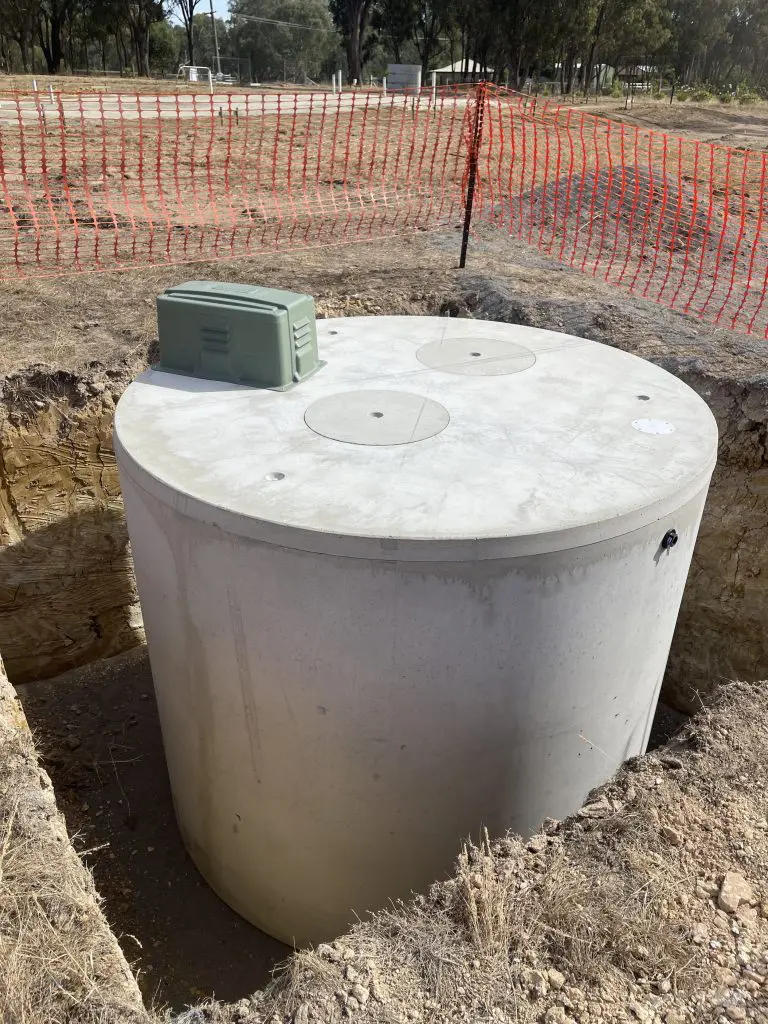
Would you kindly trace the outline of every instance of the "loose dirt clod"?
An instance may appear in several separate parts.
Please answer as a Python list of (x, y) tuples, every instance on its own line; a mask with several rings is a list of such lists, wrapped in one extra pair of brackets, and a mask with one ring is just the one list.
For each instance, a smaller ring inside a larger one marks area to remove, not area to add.
[(733, 914), (737, 912), (740, 906), (745, 903), (749, 903), (753, 896), (753, 890), (744, 877), (738, 872), (731, 871), (726, 873), (718, 897), (718, 907), (727, 913)]

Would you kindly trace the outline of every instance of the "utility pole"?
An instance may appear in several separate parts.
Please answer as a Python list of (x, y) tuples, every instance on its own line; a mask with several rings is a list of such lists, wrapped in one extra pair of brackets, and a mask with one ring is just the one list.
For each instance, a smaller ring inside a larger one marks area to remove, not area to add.
[(218, 43), (216, 23), (213, 2), (213, 0), (210, 0), (210, 14), (212, 23), (215, 57), (217, 73), (220, 77), (221, 74), (221, 63)]

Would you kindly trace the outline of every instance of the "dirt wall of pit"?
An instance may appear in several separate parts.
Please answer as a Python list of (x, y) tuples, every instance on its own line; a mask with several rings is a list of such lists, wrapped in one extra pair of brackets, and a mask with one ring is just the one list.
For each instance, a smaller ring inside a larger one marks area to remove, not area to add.
[(719, 457), (668, 664), (665, 694), (668, 701), (682, 710), (696, 710), (722, 680), (765, 678), (768, 668), (768, 451), (768, 379), (746, 388), (713, 379), (695, 367), (669, 366), (708, 401), (720, 429)]
[(0, 427), (0, 645), (11, 681), (18, 683), (46, 677), (128, 649), (143, 641), (144, 636), (122, 507), (117, 467), (111, 440), (115, 403), (130, 378), (127, 371), (86, 381), (69, 374), (34, 370), (5, 381)]
[[(18, 682), (44, 678), (133, 647), (144, 640), (111, 438), (115, 404), (137, 367), (125, 367), (83, 378), (38, 368), (6, 378), (0, 416), (0, 644), (11, 680)], [(552, 328), (616, 345), (650, 359), (682, 378), (707, 401), (718, 422), (721, 437), (718, 461), (672, 649), (662, 698), (680, 710), (696, 710), (722, 679), (768, 678), (768, 546), (764, 541), (768, 527), (768, 375), (761, 373), (762, 357), (739, 348), (741, 342), (700, 334), (695, 323), (643, 303), (614, 305), (594, 300), (540, 300), (512, 294), (505, 286), (489, 280), (468, 280), (463, 292), (444, 302), (445, 315), (473, 316)]]

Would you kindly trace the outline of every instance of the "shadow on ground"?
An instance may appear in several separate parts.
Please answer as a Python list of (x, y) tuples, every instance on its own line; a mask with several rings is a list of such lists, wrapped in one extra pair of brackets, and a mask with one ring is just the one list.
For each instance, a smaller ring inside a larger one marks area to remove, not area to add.
[(288, 955), (288, 948), (251, 926), (230, 909), (207, 886), (187, 855), (176, 828), (149, 666), (144, 648), (49, 680), (17, 686), (44, 765), (53, 779), (59, 805), (66, 817), (70, 834), (77, 833), (75, 845), (92, 869), (109, 918), (128, 960), (140, 970), (139, 981), (146, 1000), (178, 1009), (212, 995), (232, 1002), (264, 986), (274, 965)]

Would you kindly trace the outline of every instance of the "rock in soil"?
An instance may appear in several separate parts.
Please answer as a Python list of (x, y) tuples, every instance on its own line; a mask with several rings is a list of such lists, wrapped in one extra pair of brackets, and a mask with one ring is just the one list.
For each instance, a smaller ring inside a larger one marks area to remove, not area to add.
[(735, 872), (726, 872), (718, 898), (718, 907), (727, 913), (735, 913), (742, 904), (751, 902), (753, 895), (753, 890), (742, 874)]

